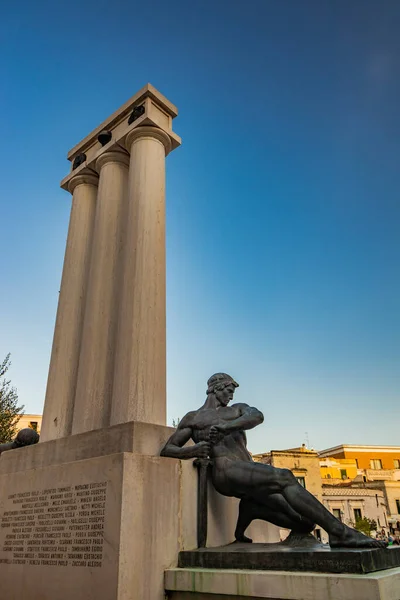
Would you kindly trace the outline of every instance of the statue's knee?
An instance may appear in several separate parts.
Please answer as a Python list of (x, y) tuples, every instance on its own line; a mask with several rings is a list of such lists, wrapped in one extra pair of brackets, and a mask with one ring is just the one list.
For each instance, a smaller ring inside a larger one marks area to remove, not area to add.
[(286, 485), (293, 484), (296, 480), (296, 479), (292, 472), (288, 469), (279, 469), (280, 473), (280, 477), (283, 484)]

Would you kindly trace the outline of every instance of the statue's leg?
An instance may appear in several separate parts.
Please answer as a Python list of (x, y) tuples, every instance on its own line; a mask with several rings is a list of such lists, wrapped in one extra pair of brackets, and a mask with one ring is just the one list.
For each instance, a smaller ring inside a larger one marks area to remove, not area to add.
[(246, 499), (242, 499), (239, 505), (239, 512), (235, 535), (236, 541), (247, 542), (253, 541), (245, 535), (245, 531), (252, 521), (256, 519), (264, 520), (283, 528), (289, 529), (297, 533), (310, 533), (314, 528), (315, 524), (295, 512), (280, 494), (273, 494), (267, 498), (266, 502), (262, 504)]
[(242, 467), (242, 476), (246, 472), (245, 481), (251, 484), (252, 496), (257, 503), (268, 505), (268, 499), (273, 493), (280, 492), (292, 509), (309, 521), (314, 521), (329, 533), (329, 542), (332, 547), (353, 547), (357, 548), (368, 547), (381, 547), (387, 545), (366, 536), (342, 523), (327, 510), (315, 497), (299, 484), (291, 471), (287, 469), (279, 469), (258, 463), (251, 463), (251, 470)]
[(252, 539), (244, 535), (247, 528), (254, 519), (253, 504), (252, 502), (245, 499), (242, 499), (239, 504), (239, 509), (238, 518), (235, 531), (235, 538), (238, 542), (242, 542), (251, 543)]
[(268, 506), (268, 498), (273, 494), (281, 494), (295, 512), (299, 514), (310, 522), (315, 522), (328, 532), (331, 546), (360, 548), (367, 547), (382, 547), (386, 544), (370, 538), (343, 524), (330, 513), (317, 499), (298, 483), (292, 472), (287, 469), (279, 469), (259, 463), (240, 461), (230, 461), (224, 468), (221, 478), (215, 477), (218, 491), (223, 494), (252, 500), (261, 505)]
[(295, 532), (296, 533), (310, 533), (315, 527), (315, 522), (301, 515), (293, 509), (284, 497), (280, 494), (273, 494), (268, 497), (266, 505), (267, 505), (269, 510), (281, 515), (285, 516), (286, 520), (289, 519), (292, 524), (288, 527), (285, 525), (281, 525), (281, 527), (289, 528)]

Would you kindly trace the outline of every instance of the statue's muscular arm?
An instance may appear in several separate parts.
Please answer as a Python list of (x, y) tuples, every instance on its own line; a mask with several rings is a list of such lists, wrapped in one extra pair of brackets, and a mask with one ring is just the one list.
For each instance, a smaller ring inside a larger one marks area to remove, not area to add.
[(170, 437), (161, 451), (161, 456), (181, 459), (200, 458), (207, 458), (209, 455), (211, 446), (209, 442), (203, 441), (188, 447), (184, 447), (187, 442), (192, 438), (192, 419), (195, 413), (196, 412), (190, 412), (183, 418), (174, 434)]
[(231, 406), (239, 412), (239, 416), (232, 420), (227, 420), (222, 423), (217, 423), (214, 427), (219, 431), (226, 434), (240, 430), (248, 430), (253, 428), (260, 424), (265, 420), (262, 412), (255, 408), (243, 403), (238, 403)]
[(0, 444), (0, 456), (1, 454), (1, 453), (8, 450), (13, 449), (16, 447), (15, 444), (15, 442), (9, 442), (11, 443), (6, 443)]

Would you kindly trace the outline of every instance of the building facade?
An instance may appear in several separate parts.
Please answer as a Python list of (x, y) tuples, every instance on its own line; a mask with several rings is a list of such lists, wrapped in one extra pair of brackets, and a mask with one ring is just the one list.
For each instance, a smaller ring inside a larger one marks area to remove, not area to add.
[(17, 432), (25, 428), (30, 428), (36, 430), (40, 435), (42, 420), (42, 415), (38, 414), (23, 414), (19, 420), (17, 426)]
[(324, 483), (329, 483), (325, 480), (331, 480), (330, 483), (337, 483), (345, 480), (357, 478), (358, 470), (356, 462), (354, 459), (336, 459), (327, 457), (327, 458), (320, 458), (320, 474)]
[(327, 509), (331, 512), (342, 522), (353, 527), (359, 519), (367, 518), (376, 522), (377, 527), (380, 530), (388, 528), (388, 524), (385, 498), (383, 492), (380, 490), (330, 485), (323, 485), (323, 503)]
[[(338, 483), (338, 479), (333, 480), (333, 475), (339, 475), (341, 470), (348, 476), (343, 478), (351, 483), (352, 488), (356, 488), (373, 493), (382, 494), (384, 499), (386, 520), (381, 528), (396, 534), (400, 533), (400, 446), (339, 445), (319, 452), (319, 456), (321, 460), (321, 476), (326, 480), (331, 479), (330, 483)], [(350, 466), (351, 462), (356, 465), (357, 473), (354, 478), (354, 468)], [(331, 465), (335, 465), (337, 463), (338, 469), (332, 469)]]
[(320, 458), (343, 459), (351, 459), (355, 462), (359, 470), (376, 472), (400, 470), (400, 446), (375, 446), (353, 445), (339, 445), (319, 452)]

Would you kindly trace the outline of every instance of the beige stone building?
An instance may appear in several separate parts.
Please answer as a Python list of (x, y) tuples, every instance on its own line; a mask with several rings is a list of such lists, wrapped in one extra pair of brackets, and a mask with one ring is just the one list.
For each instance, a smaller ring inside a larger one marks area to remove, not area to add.
[(352, 486), (341, 486), (329, 485), (323, 484), (323, 504), (340, 520), (348, 525), (353, 526), (357, 520), (366, 517), (375, 521), (380, 529), (388, 527), (385, 497), (382, 491), (371, 489), (359, 488)]
[[(345, 481), (332, 480), (328, 483), (342, 483), (346, 482), (354, 488), (361, 489), (372, 494), (382, 494), (384, 499), (386, 520), (382, 525), (384, 529), (393, 533), (400, 533), (400, 446), (345, 445), (340, 445), (335, 447), (326, 449), (319, 452), (319, 456), (321, 460), (321, 472), (323, 477), (333, 473), (332, 467), (334, 463), (339, 463), (343, 473), (346, 473)], [(349, 463), (355, 463), (358, 475), (354, 476), (354, 467)]]
[(20, 431), (21, 429), (28, 428), (34, 429), (36, 431), (40, 434), (42, 422), (42, 414), (23, 414), (19, 420), (17, 427), (17, 431)]
[(400, 532), (400, 481), (396, 480), (376, 480), (353, 484), (362, 487), (365, 491), (369, 491), (373, 493), (381, 493), (383, 496), (387, 513), (387, 526), (392, 533), (399, 534)]

